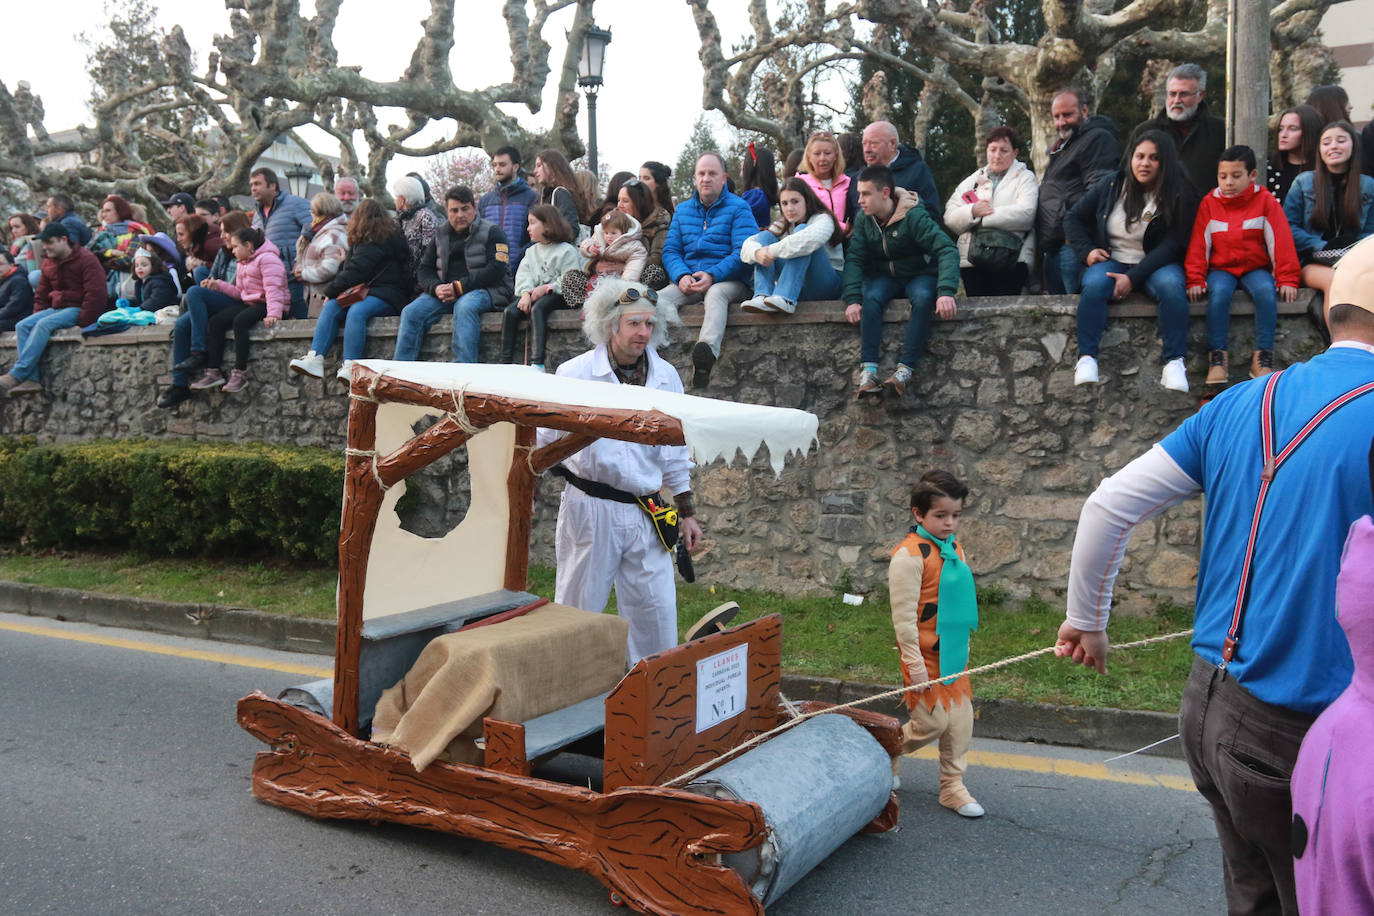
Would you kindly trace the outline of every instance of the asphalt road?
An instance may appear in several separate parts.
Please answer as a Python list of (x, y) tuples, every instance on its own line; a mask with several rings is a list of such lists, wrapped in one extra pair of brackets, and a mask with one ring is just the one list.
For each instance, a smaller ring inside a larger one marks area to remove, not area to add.
[[(255, 801), (249, 791), (251, 763), (260, 744), (236, 726), (233, 704), (252, 689), (274, 692), (315, 677), (328, 659), (0, 614), (0, 798), (0, 913), (359, 914), (615, 914), (601, 885), (579, 873), (469, 840), (404, 827), (317, 821)], [(1140, 756), (1104, 766), (1107, 753), (977, 740), (967, 783), (990, 813), (978, 822), (965, 820), (937, 806), (935, 759), (926, 753), (902, 760), (902, 828), (895, 833), (854, 837), (768, 911), (779, 916), (937, 912), (1040, 914), (1189, 914), (1224, 911), (1219, 850), (1208, 811), (1178, 761)]]

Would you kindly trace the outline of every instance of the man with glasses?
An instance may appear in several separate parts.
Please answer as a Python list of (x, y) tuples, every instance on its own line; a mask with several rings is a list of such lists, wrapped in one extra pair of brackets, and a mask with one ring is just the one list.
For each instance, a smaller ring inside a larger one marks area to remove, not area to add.
[[(688, 551), (696, 550), (703, 533), (694, 515), (690, 478), (691, 461), (685, 446), (654, 446), (601, 438), (567, 458), (554, 472), (569, 482), (561, 497), (556, 533), (556, 602), (596, 613), (603, 612), (614, 584), (619, 615), (629, 623), (629, 663), (677, 644), (677, 616), (673, 556), (661, 540), (640, 498), (650, 494), (657, 503), (665, 486), (674, 496), (682, 540)], [(582, 331), (594, 348), (558, 366), (557, 376), (683, 393), (678, 370), (658, 355), (655, 348), (667, 345), (667, 324), (676, 318), (674, 309), (644, 285), (608, 278), (601, 281), (585, 303)], [(567, 434), (541, 427), (538, 434), (539, 447)]]
[(1159, 115), (1136, 126), (1127, 149), (1134, 148), (1136, 139), (1148, 129), (1162, 130), (1173, 139), (1186, 172), (1199, 194), (1204, 195), (1216, 187), (1217, 163), (1220, 154), (1227, 147), (1224, 120), (1208, 113), (1205, 97), (1207, 72), (1196, 64), (1186, 63), (1173, 68), (1166, 79), (1166, 107)]

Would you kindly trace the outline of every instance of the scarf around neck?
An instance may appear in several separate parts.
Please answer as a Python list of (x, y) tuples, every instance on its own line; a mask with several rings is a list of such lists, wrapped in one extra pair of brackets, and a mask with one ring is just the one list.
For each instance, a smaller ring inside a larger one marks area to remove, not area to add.
[(939, 674), (943, 680), (968, 668), (970, 633), (976, 630), (978, 621), (976, 590), (970, 567), (957, 553), (954, 535), (943, 541), (918, 524), (912, 530), (938, 547), (942, 561), (938, 595), (936, 630), (939, 640)]

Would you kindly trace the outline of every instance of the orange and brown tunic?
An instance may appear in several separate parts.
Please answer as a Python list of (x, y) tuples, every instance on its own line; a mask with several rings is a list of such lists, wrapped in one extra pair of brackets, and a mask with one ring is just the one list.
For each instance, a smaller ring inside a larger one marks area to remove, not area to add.
[[(943, 563), (938, 545), (912, 531), (893, 551), (888, 574), (892, 617), (905, 685), (919, 683), (939, 675), (939, 638), (936, 629), (939, 587)], [(932, 711), (938, 702), (947, 708), (963, 699), (972, 699), (969, 678), (965, 674), (951, 684), (935, 684), (923, 692), (905, 694), (908, 709), (914, 709), (919, 701)], [(959, 556), (967, 562), (962, 545), (956, 542), (955, 546)]]

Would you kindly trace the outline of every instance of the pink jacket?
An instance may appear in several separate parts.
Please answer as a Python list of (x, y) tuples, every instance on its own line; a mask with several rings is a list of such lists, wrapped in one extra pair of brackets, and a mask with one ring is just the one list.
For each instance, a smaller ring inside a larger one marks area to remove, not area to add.
[(286, 272), (277, 247), (267, 239), (249, 261), (238, 261), (234, 285), (220, 284), (219, 291), (245, 302), (266, 302), (268, 317), (283, 318), (289, 310), (290, 304)]
[(827, 188), (817, 179), (808, 174), (798, 172), (797, 176), (812, 189), (820, 200), (832, 213), (842, 229), (847, 231), (850, 221), (846, 218), (847, 200), (847, 193), (851, 180), (848, 175), (842, 174), (832, 180), (832, 187)]

